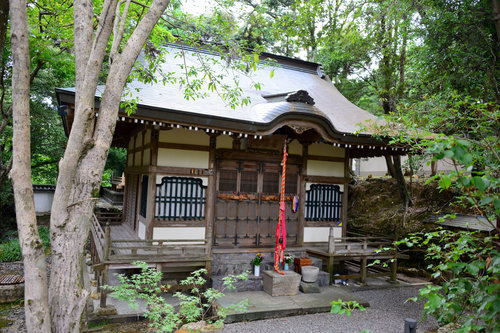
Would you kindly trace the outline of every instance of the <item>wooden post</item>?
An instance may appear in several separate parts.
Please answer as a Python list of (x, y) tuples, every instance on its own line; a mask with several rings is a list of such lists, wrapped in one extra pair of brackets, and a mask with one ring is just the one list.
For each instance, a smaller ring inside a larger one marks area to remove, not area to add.
[(205, 254), (211, 254), (215, 230), (216, 198), (216, 160), (215, 153), (217, 141), (217, 135), (211, 134), (209, 141), (209, 169), (208, 182), (206, 194), (206, 220), (205, 243)]
[(332, 254), (330, 254), (328, 258), (328, 260), (327, 267), (330, 278), (330, 285), (333, 284), (333, 277), (334, 259), (334, 255)]
[(329, 232), (328, 249), (328, 253), (330, 254), (334, 254), (335, 252), (335, 242), (334, 231), (333, 227), (330, 227)]
[(104, 261), (107, 261), (109, 258), (111, 250), (111, 243), (110, 230), (110, 226), (109, 221), (106, 225), (105, 234), (105, 240), (104, 257)]
[(341, 222), (342, 220), (342, 237), (346, 237), (347, 235), (347, 228), (348, 194), (348, 185), (350, 177), (350, 160), (349, 151), (346, 147), (345, 152), (345, 154), (344, 159), (345, 157), (344, 166), (344, 179), (347, 179), (346, 180), (343, 185), (344, 189), (342, 199)]
[(361, 268), (360, 266), (361, 272), (361, 277), (360, 281), (362, 285), (366, 285), (367, 273), (367, 259), (366, 257), (362, 257), (361, 260)]
[(109, 266), (105, 265), (101, 275), (100, 294), (100, 306), (101, 308), (105, 308), (106, 306), (107, 292), (105, 288), (102, 287), (108, 284), (108, 267)]

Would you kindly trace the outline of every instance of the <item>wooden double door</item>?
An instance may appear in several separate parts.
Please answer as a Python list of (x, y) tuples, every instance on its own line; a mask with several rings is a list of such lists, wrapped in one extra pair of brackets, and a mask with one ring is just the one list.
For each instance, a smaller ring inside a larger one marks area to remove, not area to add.
[[(275, 243), (275, 232), (279, 215), (279, 193), (281, 181), (281, 167), (279, 162), (263, 162), (243, 160), (219, 160), (217, 167), (217, 191), (214, 232), (214, 246), (231, 248), (236, 247), (272, 247)], [(293, 212), (293, 197), (298, 194), (300, 187), (300, 165), (287, 164), (286, 183), (285, 190), (286, 194), (285, 211), (285, 216), (287, 235), (287, 244), (292, 245), (297, 244), (300, 211)]]

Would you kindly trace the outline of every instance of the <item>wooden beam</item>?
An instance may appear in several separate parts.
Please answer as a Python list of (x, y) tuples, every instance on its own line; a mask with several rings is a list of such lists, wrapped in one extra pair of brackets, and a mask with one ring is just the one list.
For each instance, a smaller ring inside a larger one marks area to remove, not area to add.
[(341, 157), (322, 156), (316, 155), (308, 155), (308, 159), (311, 160), (327, 161), (334, 162), (344, 163), (346, 160), (345, 158)]
[[(273, 151), (255, 151), (251, 150), (245, 151), (237, 151), (229, 149), (217, 149), (215, 153), (217, 159), (228, 160), (246, 160), (262, 162), (281, 163), (282, 157), (282, 153), (277, 152)], [(287, 163), (294, 164), (302, 164), (302, 156), (296, 155), (288, 155)]]
[(159, 148), (172, 149), (192, 150), (199, 151), (209, 151), (211, 147), (207, 146), (190, 144), (169, 143), (163, 142), (159, 142), (158, 145)]
[(127, 167), (125, 172), (132, 174), (146, 173), (151, 174), (149, 173), (163, 174), (185, 176), (189, 176), (193, 177), (200, 176), (209, 176), (215, 172), (211, 169), (195, 168), (179, 167), (157, 166), (149, 166), (143, 166)]
[(347, 182), (347, 179), (344, 177), (340, 177), (320, 176), (309, 176), (309, 175), (305, 177), (305, 181), (307, 182), (314, 183), (318, 183), (337, 184), (343, 184)]

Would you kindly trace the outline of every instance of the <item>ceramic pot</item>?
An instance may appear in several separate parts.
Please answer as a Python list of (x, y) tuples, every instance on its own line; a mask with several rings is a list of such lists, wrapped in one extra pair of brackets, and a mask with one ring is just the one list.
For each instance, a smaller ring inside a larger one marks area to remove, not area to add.
[(289, 270), (289, 266), (288, 263), (285, 262), (284, 265), (284, 270)]
[(303, 266), (301, 270), (302, 270), (302, 280), (305, 282), (316, 282), (319, 272), (319, 268), (315, 266)]
[(254, 275), (256, 276), (260, 276), (260, 265), (254, 265)]

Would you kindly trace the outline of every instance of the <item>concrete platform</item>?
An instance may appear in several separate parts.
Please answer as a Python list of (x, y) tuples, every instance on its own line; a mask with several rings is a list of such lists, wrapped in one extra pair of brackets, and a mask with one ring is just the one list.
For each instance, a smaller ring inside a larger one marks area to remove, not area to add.
[(249, 305), (246, 312), (236, 312), (229, 315), (225, 322), (229, 323), (233, 322), (257, 320), (297, 315), (325, 312), (329, 312), (331, 307), (331, 302), (340, 298), (344, 301), (356, 301), (366, 307), (369, 306), (369, 303), (357, 297), (346, 288), (338, 286), (330, 286), (326, 287), (320, 287), (320, 293), (312, 294), (305, 294), (301, 293), (293, 296), (272, 296), (263, 291), (241, 292), (228, 294), (219, 300), (219, 304), (224, 307), (235, 304), (248, 298)]

